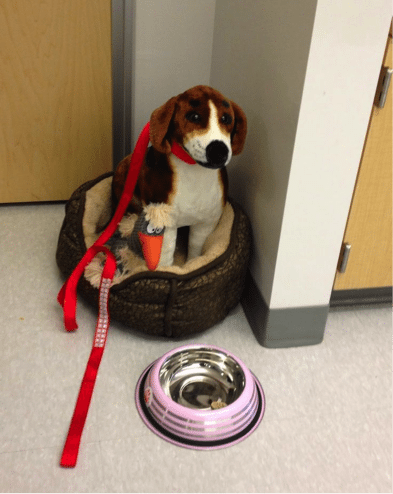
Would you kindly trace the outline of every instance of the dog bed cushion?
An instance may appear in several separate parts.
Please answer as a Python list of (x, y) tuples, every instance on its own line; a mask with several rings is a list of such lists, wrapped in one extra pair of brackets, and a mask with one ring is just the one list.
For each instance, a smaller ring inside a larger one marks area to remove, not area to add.
[[(224, 319), (240, 300), (251, 249), (251, 230), (249, 220), (237, 203), (230, 199), (215, 230), (207, 239), (201, 256), (186, 262), (186, 242), (182, 242), (186, 228), (179, 236), (174, 265), (154, 271), (149, 271), (144, 261), (127, 249), (121, 253), (122, 270), (116, 272), (110, 292), (109, 308), (112, 319), (119, 321), (134, 329), (154, 336), (183, 337), (204, 331)], [(80, 186), (72, 195), (66, 205), (66, 211), (57, 246), (56, 259), (61, 272), (68, 278), (89, 247), (93, 244), (110, 219), (112, 213), (111, 194), (112, 173), (107, 173)], [(98, 288), (104, 260), (103, 254), (98, 254), (86, 269), (78, 285), (78, 290), (93, 306), (98, 307)], [(122, 235), (128, 235), (132, 230), (138, 216), (129, 214), (120, 221), (119, 228)]]

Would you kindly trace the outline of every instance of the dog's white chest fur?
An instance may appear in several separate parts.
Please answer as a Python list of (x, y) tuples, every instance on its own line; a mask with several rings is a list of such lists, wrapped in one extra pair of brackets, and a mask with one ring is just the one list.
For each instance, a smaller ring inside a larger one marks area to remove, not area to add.
[(192, 225), (208, 222), (218, 222), (222, 212), (223, 204), (222, 200), (223, 192), (219, 170), (210, 169), (197, 165), (190, 165), (182, 161), (175, 156), (171, 154), (170, 159), (174, 174), (173, 179), (173, 190), (171, 200), (172, 210), (171, 214), (177, 227)]

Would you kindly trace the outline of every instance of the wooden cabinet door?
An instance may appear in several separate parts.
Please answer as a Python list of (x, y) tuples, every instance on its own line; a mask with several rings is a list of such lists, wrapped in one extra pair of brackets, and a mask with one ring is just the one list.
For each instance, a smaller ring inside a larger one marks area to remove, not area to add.
[[(337, 272), (334, 285), (334, 290), (345, 290), (388, 287), (392, 285), (392, 85), (391, 83), (384, 108), (373, 107), (368, 133), (365, 143), (346, 230), (343, 242), (351, 245), (347, 267), (344, 273)], [(390, 33), (383, 66), (392, 68), (392, 38)]]
[(39, 2), (28, 0), (1, 0), (0, 5), (0, 203), (64, 200), (82, 183), (112, 169), (112, 111), (111, 78), (111, 0), (43, 0)]

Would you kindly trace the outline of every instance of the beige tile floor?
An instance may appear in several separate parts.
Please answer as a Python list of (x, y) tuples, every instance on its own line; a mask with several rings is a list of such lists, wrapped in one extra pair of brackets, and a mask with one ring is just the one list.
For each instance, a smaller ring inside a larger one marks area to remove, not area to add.
[(81, 300), (78, 305), (79, 331), (70, 335), (63, 331), (61, 310), (55, 299), (62, 281), (54, 259), (58, 232), (64, 215), (64, 205), (0, 206), (0, 222), (2, 233), (0, 240), (0, 313), (1, 329), (0, 364), (0, 486), (1, 492), (392, 492), (392, 308), (333, 311), (329, 315), (324, 342), (316, 346), (276, 350), (266, 349), (258, 345), (239, 305), (223, 322), (192, 341), (219, 345), (237, 354), (259, 378), (266, 393), (266, 414), (258, 430), (239, 445), (218, 451), (198, 452), (176, 447), (160, 439), (144, 426), (137, 413), (134, 403), (134, 390), (138, 377), (149, 363), (182, 342), (145, 338), (116, 323), (112, 324), (92, 401), (76, 469), (70, 470), (59, 468), (58, 462), (91, 346), (96, 317), (93, 310)]

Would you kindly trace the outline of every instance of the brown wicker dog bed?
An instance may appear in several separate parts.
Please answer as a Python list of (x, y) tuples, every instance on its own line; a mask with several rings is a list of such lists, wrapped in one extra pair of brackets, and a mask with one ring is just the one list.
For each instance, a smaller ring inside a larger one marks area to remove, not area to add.
[[(124, 253), (124, 272), (115, 276), (110, 293), (109, 306), (111, 317), (134, 329), (151, 335), (171, 337), (182, 337), (201, 332), (221, 321), (239, 302), (243, 288), (251, 247), (251, 230), (248, 217), (232, 199), (227, 205), (218, 226), (207, 240), (202, 256), (187, 262), (179, 244), (174, 266), (150, 272), (144, 262), (129, 251)], [(66, 205), (66, 211), (57, 246), (56, 259), (61, 271), (67, 278), (81, 259), (89, 246), (93, 244), (110, 217), (111, 211), (111, 189), (112, 173), (108, 173), (80, 186), (72, 195)], [(78, 285), (79, 293), (94, 306), (98, 307), (98, 285), (102, 268), (99, 253), (85, 272)], [(132, 227), (136, 219), (134, 214), (123, 219), (118, 228), (126, 232)]]

